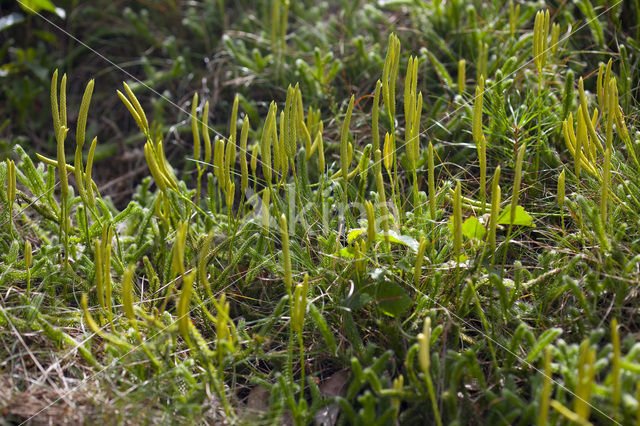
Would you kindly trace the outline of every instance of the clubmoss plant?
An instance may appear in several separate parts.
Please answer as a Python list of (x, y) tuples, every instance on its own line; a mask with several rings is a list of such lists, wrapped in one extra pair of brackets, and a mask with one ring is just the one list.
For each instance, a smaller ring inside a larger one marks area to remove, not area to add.
[(33, 257), (33, 253), (32, 246), (29, 240), (25, 240), (24, 249), (24, 260), (26, 272), (27, 287), (26, 292), (28, 298), (31, 293), (31, 268)]
[(382, 88), (382, 83), (379, 79), (376, 82), (373, 99), (372, 112), (372, 145), (374, 153), (380, 149), (379, 126), (379, 114), (380, 96)]
[(122, 303), (125, 316), (128, 320), (131, 326), (135, 329), (137, 329), (137, 325), (135, 319), (134, 307), (133, 298), (133, 278), (135, 270), (135, 265), (129, 265), (125, 270), (122, 280)]
[[(7, 212), (14, 232), (0, 235), (0, 339), (1, 357), (28, 382), (36, 381), (53, 352), (38, 346), (47, 341), (76, 364), (67, 374), (84, 376), (83, 368), (95, 368), (100, 417), (107, 418), (111, 402), (127, 421), (281, 424), (289, 414), (296, 424), (309, 423), (327, 413), (348, 424), (464, 423), (471, 412), (481, 413), (481, 422), (531, 424), (633, 422), (636, 414), (634, 322), (618, 325), (612, 315), (636, 304), (640, 198), (634, 117), (638, 111), (632, 94), (622, 94), (634, 75), (628, 58), (598, 67), (593, 51), (574, 47), (595, 44), (591, 35), (575, 31), (561, 56), (544, 55), (546, 13), (539, 15), (531, 64), (531, 28), (535, 9), (488, 2), (479, 10), (452, 2), (407, 2), (401, 11), (408, 17), (397, 36), (390, 36), (386, 59), (378, 33), (396, 10), (369, 2), (362, 8), (346, 6), (336, 26), (325, 20), (326, 5), (291, 6), (279, 1), (263, 5), (262, 13), (226, 13), (225, 38), (218, 47), (211, 39), (206, 57), (230, 59), (216, 64), (216, 76), (234, 76), (216, 89), (215, 113), (209, 120), (209, 103), (178, 91), (193, 86), (188, 78), (168, 91), (178, 99), (191, 99), (191, 123), (169, 121), (167, 100), (156, 100), (148, 121), (141, 107), (143, 84), (127, 83), (118, 95), (143, 134), (122, 141), (126, 148), (143, 147), (150, 175), (140, 181), (129, 204), (121, 210), (90, 172), (113, 142), (98, 147), (95, 137), (87, 155), (83, 133), (101, 132), (87, 113), (103, 106), (102, 84), (70, 85), (69, 101), (81, 103), (73, 164), (67, 164), (64, 151), (35, 165), (23, 148), (16, 147), (11, 162), (0, 162), (3, 231)], [(213, 6), (194, 1), (175, 11), (193, 26), (177, 26), (196, 41), (217, 33), (210, 22), (197, 21)], [(124, 12), (160, 51), (184, 51), (178, 30), (173, 45), (153, 39), (163, 29), (146, 22), (143, 12)], [(55, 87), (52, 105), (56, 144), (67, 129), (66, 90)], [(551, 52), (562, 28), (575, 28), (581, 5), (566, 3), (551, 29)], [(457, 88), (451, 72), (473, 59), (478, 77), (475, 103), (464, 103), (466, 69), (459, 69)], [(593, 95), (586, 91), (596, 78), (579, 82), (577, 104), (571, 68), (583, 63), (599, 72)], [(602, 32), (624, 41), (629, 29), (615, 27), (614, 10), (600, 5)], [(159, 62), (142, 58), (139, 71), (164, 90)], [(36, 367), (12, 365), (27, 349), (13, 343), (21, 334)], [(416, 56), (400, 56), (400, 38), (408, 46), (429, 45)], [(184, 134), (195, 144), (186, 149), (164, 137)], [(263, 34), (249, 34), (256, 16), (266, 16)], [(395, 96), (398, 68), (406, 69), (402, 94)], [(600, 53), (614, 57), (627, 50), (603, 45)], [(57, 177), (71, 174), (64, 201)], [(581, 192), (574, 197), (565, 185), (577, 176)], [(501, 166), (515, 169), (500, 186)], [(419, 178), (428, 181), (427, 199), (418, 190)], [(188, 64), (189, 76), (201, 77), (195, 64)], [(637, 45), (627, 43), (629, 58), (636, 57)], [(500, 46), (500, 54), (488, 56), (490, 46)], [(61, 271), (59, 260), (67, 256), (69, 266)], [(496, 168), (488, 190), (488, 167)], [(556, 232), (559, 206), (563, 232)], [(544, 374), (530, 374), (534, 366), (544, 367)], [(322, 394), (336, 384), (336, 397)], [(537, 156), (525, 165), (526, 150)], [(396, 114), (396, 102), (404, 102), (402, 114)], [(557, 184), (557, 200), (547, 194)], [(265, 411), (251, 410), (257, 400)], [(339, 42), (338, 32), (353, 42)], [(450, 221), (438, 217), (447, 209)]]
[(504, 245), (505, 249), (503, 253), (502, 266), (502, 272), (504, 272), (504, 267), (506, 260), (506, 256), (510, 241), (515, 221), (518, 204), (520, 196), (520, 191), (522, 179), (522, 168), (524, 156), (526, 149), (526, 144), (522, 144), (518, 150), (516, 159), (512, 195), (510, 204), (509, 225)]
[(437, 196), (435, 186), (435, 175), (434, 158), (435, 154), (434, 149), (432, 142), (429, 142), (428, 149), (428, 193), (430, 212), (430, 218), (433, 222), (436, 218), (436, 204), (437, 202), (436, 198)]
[(457, 79), (458, 85), (457, 83), (458, 91), (458, 95), (462, 96), (466, 89), (466, 60), (461, 58), (458, 62), (458, 81)]
[(367, 249), (371, 249), (374, 245), (376, 240), (376, 236), (377, 236), (376, 232), (375, 213), (373, 203), (367, 200), (364, 205), (365, 205), (366, 214), (367, 220)]
[(490, 218), (487, 236), (487, 243), (491, 252), (495, 252), (496, 246), (496, 232), (501, 199), (501, 189), (499, 183), (501, 169), (499, 165), (495, 170), (492, 180), (492, 195), (490, 213)]
[(560, 33), (560, 25), (557, 23), (553, 23), (551, 26), (551, 34), (550, 45), (551, 55), (556, 56), (558, 52), (560, 41), (559, 43)]
[(342, 127), (340, 141), (340, 159), (342, 178), (342, 184), (345, 206), (347, 201), (347, 197), (348, 177), (351, 157), (349, 154), (349, 127), (355, 99), (355, 95), (352, 95), (349, 102)]
[(270, 222), (270, 214), (269, 210), (270, 206), (270, 197), (271, 191), (269, 188), (265, 188), (262, 192), (261, 222), (264, 233), (268, 233)]
[(51, 88), (51, 104), (55, 135), (57, 143), (57, 164), (60, 181), (61, 198), (60, 205), (59, 234), (64, 246), (64, 250), (63, 263), (65, 267), (68, 263), (69, 253), (69, 236), (68, 203), (69, 189), (64, 144), (68, 130), (67, 125), (66, 98), (66, 74), (63, 74), (60, 85), (60, 100), (58, 104), (58, 92), (57, 88), (58, 78), (58, 73), (56, 69), (52, 77)]
[(611, 148), (607, 147), (605, 152), (602, 176), (600, 200), (600, 215), (602, 226), (607, 226), (608, 212), (609, 195), (609, 191), (611, 176)]
[(300, 377), (301, 388), (305, 387), (305, 365), (303, 333), (305, 316), (307, 307), (307, 299), (309, 283), (309, 275), (305, 274), (303, 281), (303, 283), (298, 283), (296, 286), (293, 297), (293, 304), (291, 320), (291, 325), (298, 338), (300, 364), (302, 367)]
[(189, 307), (191, 300), (193, 288), (193, 284), (196, 274), (195, 270), (184, 276), (182, 283), (182, 287), (176, 311), (178, 318), (178, 328), (180, 334), (187, 344), (188, 346), (192, 347), (193, 345), (190, 334), (191, 322), (189, 314)]
[(382, 76), (382, 91), (384, 104), (388, 114), (389, 122), (392, 127), (392, 134), (395, 133), (395, 87), (399, 68), (400, 48), (400, 42), (397, 36), (393, 33), (389, 35), (387, 51)]
[(395, 202), (396, 198), (395, 193), (397, 180), (395, 178), (394, 174), (394, 170), (396, 167), (396, 151), (395, 136), (387, 132), (385, 135), (383, 147), (383, 158), (382, 160), (389, 176), (389, 180), (391, 181), (392, 192), (391, 199)]
[(431, 318), (427, 316), (425, 320), (422, 333), (418, 334), (417, 338), (419, 347), (419, 359), (420, 367), (424, 375), (425, 382), (427, 386), (428, 391), (435, 417), (436, 425), (443, 426), (435, 396), (435, 391), (431, 377), (430, 368), (431, 364), (430, 353), (431, 329)]
[(565, 233), (564, 216), (565, 192), (565, 170), (563, 169), (560, 173), (558, 177), (557, 186), (557, 203), (560, 211), (561, 223), (563, 233)]
[(241, 177), (240, 190), (241, 198), (239, 211), (239, 215), (243, 212), (244, 208), (245, 195), (248, 187), (249, 181), (248, 167), (247, 158), (247, 143), (249, 131), (249, 119), (247, 115), (245, 115), (241, 131), (240, 144), (239, 155), (240, 153), (240, 161)]
[(584, 89), (584, 84), (582, 76), (578, 81), (579, 95), (579, 100), (581, 108), (580, 114), (583, 116), (591, 142), (595, 143), (599, 151), (603, 153), (604, 149), (595, 131), (595, 127), (589, 113), (586, 96)]
[(288, 16), (290, 4), (289, 0), (276, 0), (271, 3), (271, 26), (270, 30), (271, 40), (271, 46), (273, 47), (278, 58), (279, 67), (282, 66), (282, 56), (284, 55), (286, 48), (286, 37), (288, 29)]
[[(261, 162), (264, 179), (268, 187), (271, 188), (272, 184), (272, 164), (271, 157), (272, 133), (271, 129), (275, 124), (276, 111), (277, 107), (274, 101), (270, 105), (268, 114), (263, 127), (260, 145)], [(275, 142), (277, 143), (277, 138)]]
[(477, 86), (473, 111), (472, 132), (473, 139), (477, 149), (480, 169), (480, 200), (483, 205), (481, 212), (484, 213), (486, 206), (486, 140), (482, 129), (483, 113), (484, 83), (484, 79), (481, 75)]
[(379, 149), (374, 152), (374, 162), (376, 186), (378, 191), (378, 199), (381, 210), (381, 219), (387, 251), (390, 247), (389, 240), (389, 231), (390, 227), (388, 222), (389, 214), (386, 199), (382, 170), (382, 154)]
[(290, 251), (289, 240), (289, 236), (286, 216), (282, 214), (279, 219), (280, 231), (281, 235), (282, 251), (282, 264), (284, 271), (284, 278), (285, 288), (288, 294), (291, 296), (293, 278), (292, 277), (291, 256)]
[(544, 363), (543, 382), (540, 400), (540, 408), (537, 420), (538, 426), (544, 426), (548, 425), (549, 408), (550, 404), (552, 385), (551, 380), (552, 371), (551, 367), (552, 355), (552, 348), (547, 347), (544, 358)]
[(396, 150), (395, 142), (396, 124), (396, 84), (399, 68), (399, 62), (401, 45), (397, 36), (393, 33), (389, 35), (387, 51), (382, 76), (382, 92), (384, 104), (386, 109), (390, 128), (390, 135), (385, 137), (385, 143), (383, 147), (383, 160), (386, 168), (391, 177), (392, 187), (392, 194), (391, 199), (398, 206), (398, 201), (395, 194), (398, 182), (397, 175)]
[(562, 114), (561, 118), (564, 120), (566, 119), (572, 106), (575, 97), (574, 90), (574, 74), (572, 70), (568, 70), (565, 77), (565, 84), (563, 94), (562, 110)]
[(223, 168), (224, 172), (222, 181), (224, 186), (225, 192), (229, 192), (231, 182), (234, 172), (233, 167), (235, 164), (237, 147), (234, 134), (233, 138), (228, 139), (225, 145), (225, 150), (223, 164)]
[(621, 364), (621, 356), (620, 341), (617, 318), (613, 318), (611, 322), (611, 338), (613, 350), (611, 378), (612, 384), (612, 402), (615, 415), (618, 417), (621, 397), (621, 384), (620, 380)]
[(417, 91), (418, 58), (410, 57), (406, 75), (404, 99), (405, 119), (405, 139), (406, 151), (409, 162), (411, 173), (413, 177), (413, 196), (414, 208), (419, 216), (421, 211), (418, 187), (418, 179), (417, 174), (418, 162), (420, 155), (420, 125), (423, 106), (422, 93)]
[(476, 76), (476, 80), (479, 81), (485, 76), (487, 75), (487, 69), (488, 53), (489, 55), (488, 48), (488, 44), (482, 41), (478, 41), (477, 46), (477, 55)]
[(596, 352), (585, 339), (580, 346), (578, 373), (576, 384), (573, 410), (581, 420), (586, 421), (589, 417), (590, 412), (592, 407), (590, 403), (592, 390), (592, 384), (595, 374), (595, 366)]
[(526, 146), (524, 143), (518, 150), (517, 154), (513, 187), (511, 202), (510, 219), (510, 223), (513, 224), (515, 220), (516, 210), (519, 201), (521, 184), (522, 180), (522, 168), (524, 157), (526, 150)]
[(539, 90), (541, 90), (543, 81), (543, 73), (546, 65), (548, 53), (549, 20), (549, 10), (538, 11), (535, 18), (533, 42), (533, 52), (534, 60), (539, 76)]
[(257, 176), (258, 164), (258, 157), (260, 149), (261, 144), (254, 144), (251, 153), (250, 164), (253, 182), (253, 191), (257, 193), (257, 186), (258, 180)]
[(420, 241), (418, 249), (416, 255), (416, 259), (414, 267), (414, 284), (416, 288), (421, 288), (420, 284), (422, 273), (422, 267), (424, 260), (428, 242), (424, 236)]
[(14, 161), (10, 159), (6, 159), (7, 177), (7, 196), (8, 200), (7, 204), (8, 210), (8, 218), (9, 234), (13, 236), (13, 208), (15, 203), (16, 195), (16, 186), (15, 165)]
[[(82, 99), (78, 117), (76, 133), (76, 147), (74, 159), (74, 173), (78, 192), (87, 210), (93, 213), (96, 218), (100, 216), (94, 211), (95, 207), (95, 201), (92, 196), (90, 199), (87, 194), (91, 192), (92, 186), (92, 181), (87, 178), (83, 165), (82, 152), (85, 140), (86, 128), (88, 113), (94, 85), (94, 80), (90, 80), (87, 85)], [(87, 243), (90, 237), (87, 229), (85, 229)], [(89, 159), (90, 163), (94, 158), (91, 154)]]
[(454, 190), (453, 203), (453, 214), (452, 218), (453, 226), (453, 261), (456, 263), (460, 263), (462, 258), (462, 215), (461, 184), (458, 179)]
[[(195, 202), (199, 204), (201, 191), (201, 177), (204, 172), (204, 168), (200, 161), (201, 149), (201, 145), (199, 129), (199, 122), (197, 113), (198, 99), (198, 94), (194, 93), (192, 101), (191, 116), (191, 125), (193, 137), (193, 157), (196, 163), (197, 174), (196, 195)], [(208, 137), (208, 129), (203, 129), (203, 135), (206, 140)], [(208, 119), (204, 115), (204, 109), (203, 112), (203, 122)], [(207, 103), (206, 111), (208, 116), (208, 105)], [(209, 151), (210, 149), (210, 141), (209, 143)], [(207, 136), (204, 136), (205, 132)]]
[(520, 3), (514, 4), (514, 2), (510, 0), (509, 5), (509, 25), (510, 33), (511, 37), (513, 37), (517, 28), (520, 14)]

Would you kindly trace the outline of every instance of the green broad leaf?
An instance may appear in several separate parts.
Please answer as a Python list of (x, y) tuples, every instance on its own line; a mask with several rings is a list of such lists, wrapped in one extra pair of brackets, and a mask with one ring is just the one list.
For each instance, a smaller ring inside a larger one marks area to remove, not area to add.
[[(463, 222), (462, 227), (462, 233), (466, 238), (471, 239), (475, 238), (478, 239), (482, 239), (486, 233), (486, 229), (484, 227), (477, 218), (472, 216), (468, 218)], [(447, 224), (449, 231), (453, 235), (454, 231), (453, 216), (451, 216)]]
[(20, 7), (26, 12), (32, 14), (37, 14), (44, 10), (45, 11), (56, 13), (56, 8), (54, 4), (49, 0), (21, 0), (19, 3)]
[(462, 234), (466, 237), (470, 239), (481, 239), (485, 236), (486, 232), (484, 227), (477, 218), (472, 216), (465, 220), (462, 225)]
[[(389, 234), (389, 241), (395, 243), (407, 246), (415, 252), (417, 252), (419, 247), (419, 243), (414, 239), (410, 237), (405, 235), (401, 235), (394, 231), (390, 230), (388, 236)], [(386, 239), (383, 233), (377, 234), (377, 239), (383, 241)]]
[(396, 317), (406, 312), (411, 308), (413, 301), (399, 284), (389, 281), (382, 281), (378, 283), (376, 291), (376, 297), (378, 309), (384, 314), (392, 317)]
[(350, 258), (354, 258), (355, 256), (355, 248), (351, 247), (344, 247), (337, 251), (336, 254), (341, 257)]
[(463, 254), (460, 254), (457, 260), (453, 259), (452, 260), (452, 264), (454, 265), (459, 264), (463, 264), (470, 259), (469, 258), (469, 257)]
[[(532, 217), (526, 212), (522, 206), (518, 205), (516, 209), (515, 217), (512, 225), (535, 227)], [(497, 223), (503, 225), (510, 225), (510, 219), (511, 207), (509, 204), (502, 212), (499, 216)]]
[(357, 239), (361, 236), (365, 235), (367, 230), (364, 228), (356, 228), (358, 229), (353, 229), (348, 232), (347, 239), (347, 243), (351, 244)]

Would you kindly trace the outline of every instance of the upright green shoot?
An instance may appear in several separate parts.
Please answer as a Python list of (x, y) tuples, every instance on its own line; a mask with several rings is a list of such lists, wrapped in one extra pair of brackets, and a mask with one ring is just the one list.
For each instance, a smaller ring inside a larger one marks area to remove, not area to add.
[(66, 103), (66, 74), (63, 75), (60, 86), (60, 101), (58, 104), (58, 92), (57, 88), (58, 76), (58, 71), (56, 70), (53, 75), (51, 85), (51, 104), (54, 126), (54, 130), (57, 143), (57, 164), (60, 181), (60, 204), (61, 208), (60, 215), (60, 238), (63, 242), (64, 248), (64, 253), (63, 262), (64, 266), (68, 266), (69, 250), (69, 235), (68, 194), (69, 194), (64, 144), (68, 130), (67, 124)]
[(522, 177), (522, 167), (525, 151), (526, 153), (526, 144), (522, 144), (518, 150), (516, 160), (512, 194), (510, 206), (509, 225), (504, 246), (505, 246), (502, 263), (501, 273), (504, 273), (504, 268), (506, 260), (506, 257), (513, 229), (513, 225), (515, 221), (517, 208), (519, 200)]
[(405, 83), (404, 101), (405, 119), (405, 137), (406, 151), (413, 180), (413, 201), (417, 216), (421, 216), (421, 209), (418, 188), (417, 166), (420, 155), (420, 125), (422, 110), (422, 93), (417, 91), (418, 58), (410, 57), (407, 72)]
[(616, 318), (613, 318), (611, 322), (611, 337), (613, 348), (612, 370), (611, 372), (613, 393), (612, 391), (612, 401), (615, 415), (619, 414), (618, 412), (621, 400), (621, 376), (620, 378), (621, 364), (620, 360), (621, 358), (620, 339), (618, 327), (618, 322)]
[(345, 206), (347, 202), (348, 175), (351, 157), (349, 154), (349, 127), (355, 99), (353, 94), (350, 99), (342, 126), (340, 144), (340, 159), (342, 178), (342, 185), (344, 202)]
[(501, 199), (501, 189), (499, 182), (501, 169), (499, 165), (495, 170), (492, 180), (492, 194), (490, 216), (489, 229), (487, 235), (487, 242), (492, 254), (496, 251), (496, 231)]
[(379, 149), (374, 152), (374, 164), (376, 185), (378, 193), (378, 200), (381, 211), (381, 219), (383, 231), (384, 233), (386, 250), (388, 251), (390, 247), (389, 236), (388, 210), (385, 192), (382, 170), (382, 165), (381, 152)]
[(557, 185), (557, 201), (560, 212), (562, 230), (565, 234), (564, 215), (564, 209), (563, 211), (565, 200), (565, 170), (563, 169), (559, 175)]
[(552, 389), (551, 377), (552, 373), (551, 366), (552, 349), (548, 346), (545, 352), (544, 362), (543, 383), (541, 395), (540, 408), (537, 422), (538, 426), (548, 426), (548, 419), (551, 395), (551, 387)]
[(431, 324), (431, 318), (427, 316), (424, 323), (423, 332), (418, 334), (417, 338), (419, 347), (419, 362), (424, 378), (435, 417), (436, 425), (441, 426), (443, 425), (435, 397), (435, 391), (431, 377), (430, 370), (431, 363), (430, 356)]
[[(200, 202), (201, 178), (204, 169), (200, 163), (201, 145), (198, 123), (197, 112), (198, 98), (198, 94), (194, 93), (192, 101), (191, 116), (191, 124), (193, 139), (193, 143), (194, 159), (196, 163), (197, 176), (196, 193), (195, 203), (197, 204)], [(208, 130), (205, 131), (208, 136)]]
[(6, 159), (7, 171), (7, 195), (8, 201), (7, 205), (8, 209), (8, 218), (9, 234), (13, 236), (13, 207), (15, 202), (16, 196), (16, 186), (15, 165), (14, 161), (10, 159)]
[(486, 141), (482, 127), (483, 115), (484, 81), (483, 76), (480, 76), (476, 90), (473, 112), (472, 127), (472, 135), (478, 154), (480, 170), (480, 200), (482, 204), (482, 214), (486, 209)]
[(428, 149), (428, 193), (430, 213), (430, 218), (432, 222), (436, 220), (436, 199), (435, 178), (434, 155), (435, 157), (434, 148), (432, 142), (429, 142)]
[(546, 64), (548, 53), (547, 45), (548, 47), (549, 23), (549, 10), (539, 11), (536, 14), (534, 26), (533, 49), (534, 62), (538, 71), (539, 79), (539, 91), (542, 87), (544, 68)]
[(462, 96), (464, 93), (466, 89), (466, 60), (464, 59), (460, 59), (458, 63), (458, 82), (457, 86), (458, 90), (458, 95)]
[(453, 260), (457, 265), (461, 262), (462, 252), (462, 217), (461, 184), (458, 179), (454, 192), (453, 205), (453, 255), (454, 253)]

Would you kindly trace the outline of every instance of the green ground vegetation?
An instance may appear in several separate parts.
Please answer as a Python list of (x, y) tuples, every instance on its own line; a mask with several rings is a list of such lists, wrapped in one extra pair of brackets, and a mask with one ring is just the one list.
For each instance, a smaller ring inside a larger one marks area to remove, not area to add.
[[(2, 69), (0, 196), (0, 385), (0, 423), (47, 422), (284, 424), (640, 424), (640, 160), (638, 113), (639, 3), (592, 0), (541, 3), (437, 1), (223, 1), (55, 2), (19, 1), (0, 20)], [(143, 171), (125, 176), (131, 188), (124, 202), (103, 175), (123, 158), (138, 158)]]

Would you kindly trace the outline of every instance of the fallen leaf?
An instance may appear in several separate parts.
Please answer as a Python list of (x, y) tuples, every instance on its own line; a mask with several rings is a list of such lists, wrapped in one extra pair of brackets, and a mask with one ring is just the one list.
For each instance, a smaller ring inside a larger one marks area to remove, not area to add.
[(254, 419), (254, 420), (262, 414), (268, 411), (269, 407), (269, 403), (270, 395), (268, 390), (264, 387), (260, 385), (256, 385), (250, 392), (247, 398), (246, 409), (246, 420)]
[[(319, 386), (320, 391), (323, 396), (330, 398), (338, 396), (343, 396), (346, 392), (346, 386), (349, 376), (347, 370), (342, 370), (335, 373), (328, 379)], [(315, 416), (315, 424), (319, 426), (334, 426), (336, 423), (341, 409), (337, 403), (332, 403), (318, 410)]]

